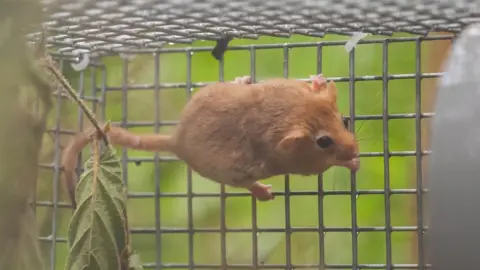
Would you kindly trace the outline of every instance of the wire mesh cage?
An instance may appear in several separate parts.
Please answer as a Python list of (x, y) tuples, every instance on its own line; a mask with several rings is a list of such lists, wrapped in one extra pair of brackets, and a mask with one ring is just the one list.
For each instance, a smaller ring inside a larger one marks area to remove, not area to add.
[[(424, 165), (429, 155), (428, 124), (433, 115), (432, 100), (436, 78), (441, 76), (440, 62), (452, 39), (469, 24), (478, 20), (476, 3), (472, 1), (445, 2), (439, 1), (324, 1), (287, 0), (277, 1), (112, 1), (44, 1), (48, 47), (67, 77), (83, 99), (89, 103), (99, 119), (107, 120), (136, 132), (170, 133), (175, 126), (182, 106), (201, 87), (212, 82), (232, 80), (238, 76), (250, 75), (255, 82), (275, 76), (308, 80), (309, 75), (322, 73), (339, 86), (339, 108), (350, 121), (350, 128), (360, 138), (362, 169), (354, 175), (337, 168), (316, 177), (285, 176), (265, 180), (273, 185), (276, 200), (260, 204), (246, 192), (216, 184), (198, 176), (173, 156), (123, 149), (119, 151), (123, 168), (123, 180), (129, 188), (129, 214), (133, 243), (140, 253), (146, 269), (426, 269), (431, 267), (425, 255), (424, 233), (427, 229), (423, 205), (426, 190), (424, 186)], [(62, 147), (71, 135), (84, 129), (88, 124), (80, 110), (59, 92), (53, 122), (48, 131), (53, 139), (50, 153), (44, 156), (37, 200), (37, 214), (41, 229), (41, 243), (49, 255), (50, 269), (62, 269), (65, 261), (67, 227), (71, 209), (60, 182), (61, 168), (59, 164)], [(358, 42), (352, 50), (346, 51), (345, 44), (358, 33), (373, 34)], [(32, 33), (29, 37), (34, 41), (40, 33)]]

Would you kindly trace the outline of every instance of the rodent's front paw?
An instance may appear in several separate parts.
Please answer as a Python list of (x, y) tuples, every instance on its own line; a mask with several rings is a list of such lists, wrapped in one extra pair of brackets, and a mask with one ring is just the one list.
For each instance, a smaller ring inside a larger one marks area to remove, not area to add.
[(317, 75), (311, 75), (310, 78), (312, 82), (312, 89), (315, 93), (316, 92), (326, 89), (327, 83), (327, 81), (323, 74), (319, 74)]
[(251, 76), (239, 76), (241, 77), (236, 77), (232, 82), (236, 84), (250, 84), (252, 83)]
[(310, 78), (312, 81), (317, 81), (321, 83), (326, 83), (327, 81), (327, 80), (323, 75), (323, 73), (320, 73), (316, 75), (311, 75)]

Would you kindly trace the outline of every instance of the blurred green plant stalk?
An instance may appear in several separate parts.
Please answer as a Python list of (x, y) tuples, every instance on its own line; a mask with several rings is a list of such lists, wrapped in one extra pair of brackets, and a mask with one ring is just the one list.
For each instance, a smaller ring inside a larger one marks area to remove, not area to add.
[[(38, 242), (38, 235), (33, 204), (37, 178), (39, 153), (42, 145), (43, 132), (45, 118), (39, 117), (30, 101), (36, 99), (40, 94), (49, 98), (49, 90), (44, 72), (33, 64), (32, 58), (28, 57), (25, 41), (25, 34), (41, 21), (40, 8), (37, 1), (9, 1), (1, 0), (0, 5), (0, 133), (0, 242), (0, 269), (24, 270), (31, 269), (43, 269), (43, 261)], [(50, 109), (40, 101), (37, 108), (42, 108), (45, 114)]]

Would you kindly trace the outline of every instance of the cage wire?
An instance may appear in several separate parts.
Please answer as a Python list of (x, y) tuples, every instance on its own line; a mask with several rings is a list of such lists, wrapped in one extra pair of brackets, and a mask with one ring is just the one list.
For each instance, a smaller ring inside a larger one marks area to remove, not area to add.
[[(289, 50), (296, 48), (314, 48), (316, 52), (316, 73), (321, 73), (325, 48), (345, 46), (350, 36), (360, 33), (371, 34), (380, 37), (358, 41), (366, 46), (382, 46), (382, 73), (359, 77), (355, 73), (355, 50), (349, 51), (349, 75), (344, 77), (329, 77), (334, 81), (348, 83), (349, 100), (355, 100), (355, 84), (361, 81), (377, 81), (382, 83), (383, 109), (381, 115), (355, 115), (355, 102), (350, 103), (348, 118), (352, 119), (350, 129), (355, 131), (355, 120), (381, 120), (383, 127), (383, 151), (362, 153), (364, 157), (384, 157), (384, 189), (357, 190), (355, 174), (351, 175), (351, 191), (325, 190), (321, 175), (318, 179), (318, 191), (290, 191), (288, 175), (285, 180), (285, 190), (275, 194), (285, 197), (285, 220), (282, 228), (258, 228), (257, 203), (253, 199), (251, 205), (251, 228), (228, 228), (225, 221), (226, 197), (250, 196), (246, 192), (227, 193), (223, 187), (221, 193), (192, 193), (192, 171), (187, 172), (187, 193), (165, 193), (160, 189), (162, 179), (159, 163), (171, 161), (170, 157), (162, 157), (157, 154), (152, 158), (130, 157), (125, 149), (121, 153), (125, 184), (129, 182), (126, 168), (129, 163), (154, 162), (155, 191), (151, 192), (129, 192), (129, 198), (155, 198), (155, 223), (146, 228), (131, 228), (133, 234), (148, 234), (155, 238), (155, 261), (143, 261), (146, 269), (231, 269), (235, 268), (306, 269), (430, 269), (425, 254), (424, 233), (427, 229), (422, 206), (426, 190), (423, 185), (422, 158), (430, 153), (421, 146), (421, 121), (433, 116), (433, 112), (421, 112), (422, 79), (441, 77), (442, 73), (426, 73), (421, 71), (421, 47), (423, 43), (451, 39), (468, 25), (479, 20), (478, 11), (479, 4), (475, 1), (385, 1), (377, 0), (355, 1), (348, 0), (338, 1), (323, 0), (235, 1), (212, 0), (208, 1), (157, 1), (149, 0), (127, 1), (86, 0), (82, 1), (58, 0), (44, 0), (45, 26), (49, 50), (62, 67), (67, 63), (79, 72), (78, 90), (81, 98), (89, 102), (100, 120), (106, 120), (107, 96), (114, 92), (123, 94), (120, 108), (122, 121), (118, 124), (126, 128), (149, 127), (158, 133), (161, 127), (176, 125), (176, 121), (161, 121), (159, 117), (159, 93), (162, 88), (175, 88), (191, 96), (190, 90), (207, 84), (192, 81), (192, 54), (199, 52), (211, 52), (219, 61), (219, 81), (224, 79), (224, 50), (241, 51), (249, 55), (251, 65), (250, 74), (255, 81), (256, 75), (256, 55), (259, 50), (283, 49), (283, 76), (289, 77)], [(84, 127), (85, 121), (79, 110), (77, 130), (66, 129), (60, 125), (62, 97), (59, 93), (57, 97), (56, 124), (47, 131), (55, 136), (55, 156), (53, 164), (42, 164), (41, 168), (54, 170), (52, 201), (40, 200), (36, 206), (52, 208), (51, 235), (41, 237), (41, 241), (50, 244), (50, 269), (59, 269), (56, 262), (58, 245), (67, 241), (58, 234), (58, 216), (61, 209), (70, 207), (68, 203), (60, 202), (60, 136), (73, 134)], [(121, 56), (125, 59), (134, 54), (151, 54), (154, 60), (153, 83), (132, 86), (128, 82), (128, 60), (122, 62), (121, 73), (123, 86), (109, 85), (102, 59), (107, 56)], [(403, 79), (415, 79), (415, 110), (409, 113), (390, 114), (388, 110), (388, 82)], [(385, 226), (358, 226), (356, 196), (376, 195), (384, 195)], [(220, 228), (198, 229), (193, 224), (193, 197), (220, 197)], [(374, 264), (359, 263), (358, 235), (362, 232), (385, 232), (385, 262)], [(318, 232), (318, 263), (296, 264), (292, 261), (292, 244), (291, 235), (296, 232)], [(416, 181), (415, 188), (391, 189), (389, 176), (390, 166), (388, 160), (393, 157), (415, 157)], [(388, 124), (392, 119), (413, 119), (417, 146), (407, 151), (390, 151)], [(323, 216), (325, 198), (337, 195), (350, 196), (351, 226), (325, 227)], [(154, 121), (129, 122), (127, 92), (142, 90), (154, 90)], [(318, 196), (318, 225), (308, 227), (293, 227), (290, 202), (295, 196)], [(170, 197), (187, 198), (188, 225), (185, 229), (161, 226), (160, 199)], [(388, 68), (389, 58), (388, 47), (398, 43), (415, 43), (415, 72), (410, 74), (390, 74)], [(196, 262), (194, 254), (194, 237), (195, 233), (215, 233), (220, 235), (221, 257), (217, 264), (202, 264)], [(230, 264), (227, 260), (226, 234), (236, 232), (251, 233), (251, 263), (245, 264)], [(417, 207), (415, 211), (416, 223), (410, 226), (392, 226), (390, 195), (414, 195)], [(347, 263), (326, 263), (326, 233), (350, 232), (351, 260)], [(411, 232), (416, 234), (416, 263), (394, 264), (392, 257), (392, 236), (393, 232)], [(280, 232), (285, 235), (285, 264), (267, 264), (259, 246), (259, 233)], [(160, 82), (160, 56), (179, 53), (185, 54), (187, 74), (186, 81), (175, 83)], [(186, 235), (188, 239), (187, 263), (162, 262), (162, 236), (169, 233)], [(284, 43), (228, 46), (230, 39), (257, 39), (263, 36), (284, 37)], [(315, 42), (290, 43), (289, 39), (293, 34), (320, 38)], [(217, 41), (217, 46), (200, 47), (189, 45), (202, 40)], [(346, 40), (336, 41), (320, 40), (327, 34), (344, 35)], [(28, 37), (33, 41), (37, 40), (40, 33), (33, 33)], [(399, 32), (411, 34), (407, 37), (391, 36)], [(443, 32), (445, 35), (429, 36), (429, 32)], [(92, 90), (90, 94), (86, 93), (89, 84)], [(89, 70), (97, 71), (100, 75), (92, 74)]]

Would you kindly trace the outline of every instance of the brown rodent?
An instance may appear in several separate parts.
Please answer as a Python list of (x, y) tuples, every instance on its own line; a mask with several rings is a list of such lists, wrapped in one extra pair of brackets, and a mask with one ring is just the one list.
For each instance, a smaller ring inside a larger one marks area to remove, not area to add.
[[(151, 134), (147, 135), (135, 134), (121, 127), (111, 126), (107, 134), (112, 144), (134, 149), (150, 151), (168, 151), (173, 153), (201, 176), (230, 186), (248, 189), (256, 198), (262, 201), (274, 199), (270, 185), (263, 184), (258, 181), (275, 175), (292, 174), (309, 175), (322, 173), (332, 166), (343, 166), (355, 171), (360, 168), (358, 144), (353, 134), (347, 129), (336, 104), (337, 90), (334, 82), (329, 82), (321, 75), (312, 76), (312, 83), (292, 79), (278, 78), (252, 84), (249, 76), (239, 77), (232, 82), (221, 82), (206, 86), (198, 91), (187, 104), (181, 114), (179, 124), (172, 135)], [(75, 186), (74, 171), (76, 167), (78, 154), (88, 142), (89, 137), (85, 131), (74, 137), (64, 151), (62, 162), (67, 189), (72, 194)]]

